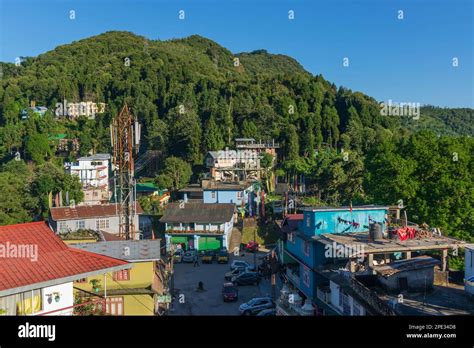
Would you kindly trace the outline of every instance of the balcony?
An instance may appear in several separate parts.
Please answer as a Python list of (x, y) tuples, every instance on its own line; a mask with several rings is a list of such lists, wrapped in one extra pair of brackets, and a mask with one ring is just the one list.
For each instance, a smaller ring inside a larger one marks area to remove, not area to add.
[(317, 287), (317, 298), (323, 302), (327, 304), (331, 303), (330, 302), (331, 289), (327, 286), (320, 286), (322, 287)]
[(299, 286), (300, 282), (299, 272), (299, 268), (292, 270), (289, 266), (286, 271), (286, 275), (289, 280), (298, 286)]

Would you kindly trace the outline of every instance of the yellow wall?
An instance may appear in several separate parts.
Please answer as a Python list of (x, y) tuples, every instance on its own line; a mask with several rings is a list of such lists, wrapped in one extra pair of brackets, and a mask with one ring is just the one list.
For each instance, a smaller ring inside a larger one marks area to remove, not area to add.
[(154, 315), (154, 303), (152, 295), (124, 295), (124, 315)]
[[(115, 289), (139, 289), (151, 287), (154, 275), (154, 264), (153, 260), (148, 262), (137, 262), (132, 264), (132, 268), (130, 270), (130, 280), (126, 281), (117, 281), (113, 279), (113, 273), (107, 273), (106, 277), (107, 291)], [(147, 294), (143, 295), (118, 295), (108, 294), (108, 297), (124, 297), (124, 315), (153, 315), (154, 304), (152, 296)], [(88, 277), (85, 283), (74, 283), (74, 287), (90, 292), (94, 292), (90, 281), (94, 279), (99, 280), (99, 288), (101, 292), (104, 290), (104, 276), (100, 275), (101, 276)]]

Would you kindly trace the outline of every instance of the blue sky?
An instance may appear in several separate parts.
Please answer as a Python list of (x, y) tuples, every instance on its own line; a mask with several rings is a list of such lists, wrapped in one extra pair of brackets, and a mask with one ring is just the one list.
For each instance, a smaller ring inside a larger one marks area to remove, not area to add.
[[(235, 53), (260, 49), (292, 56), (313, 74), (321, 74), (331, 82), (368, 94), (380, 101), (409, 102), (455, 107), (474, 107), (473, 32), (473, 0), (326, 0), (322, 1), (298, 0), (178, 0), (174, 1), (126, 0), (0, 0), (0, 60), (12, 62), (18, 56), (34, 56), (50, 50), (59, 45), (112, 30), (125, 30), (154, 39), (164, 40), (198, 34), (214, 40)], [(76, 10), (76, 20), (69, 20), (69, 10)], [(178, 20), (178, 10), (185, 10), (185, 20)], [(288, 20), (288, 10), (294, 10), (295, 20)], [(397, 19), (399, 9), (404, 11), (404, 20)], [(451, 64), (454, 57), (458, 58), (459, 66), (455, 68)], [(343, 67), (343, 57), (349, 58), (349, 67)]]

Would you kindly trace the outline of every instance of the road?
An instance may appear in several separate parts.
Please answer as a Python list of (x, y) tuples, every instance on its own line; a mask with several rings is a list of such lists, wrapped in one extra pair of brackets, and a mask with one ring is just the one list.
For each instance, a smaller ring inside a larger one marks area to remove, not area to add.
[[(271, 285), (269, 280), (262, 279), (258, 286), (254, 285), (239, 286), (239, 297), (237, 302), (223, 302), (221, 292), (224, 281), (224, 274), (229, 271), (232, 260), (244, 260), (253, 265), (253, 254), (246, 253), (242, 256), (237, 256), (231, 255), (229, 264), (218, 264), (215, 262), (211, 264), (202, 264), (201, 262), (199, 267), (194, 267), (192, 263), (187, 263), (175, 264), (175, 277), (174, 281), (176, 297), (170, 315), (233, 315), (239, 315), (238, 307), (242, 303), (246, 302), (252, 298), (258, 296), (271, 295)], [(204, 292), (197, 291), (199, 281), (202, 281), (204, 285)], [(265, 254), (259, 252), (259, 256)]]

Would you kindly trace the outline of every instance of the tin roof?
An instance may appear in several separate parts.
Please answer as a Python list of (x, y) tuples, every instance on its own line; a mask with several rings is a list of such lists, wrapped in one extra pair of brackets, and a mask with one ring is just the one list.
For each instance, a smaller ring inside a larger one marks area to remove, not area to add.
[[(189, 203), (172, 203), (168, 205), (160, 221), (163, 223), (220, 223), (229, 222), (232, 218), (235, 209), (235, 205), (231, 203), (214, 203), (210, 204), (204, 203), (189, 202)], [(180, 208), (180, 204), (183, 206)]]
[(145, 261), (160, 260), (160, 239), (154, 240), (122, 240), (104, 241), (93, 243), (78, 243), (70, 244), (71, 247), (107, 256), (132, 262), (133, 261)]
[[(116, 216), (119, 208), (119, 204), (98, 204), (96, 205), (83, 205), (71, 207), (54, 207), (50, 209), (51, 216), (54, 221), (86, 219), (100, 217)], [(139, 203), (137, 201), (137, 214), (143, 214), (143, 211)]]

